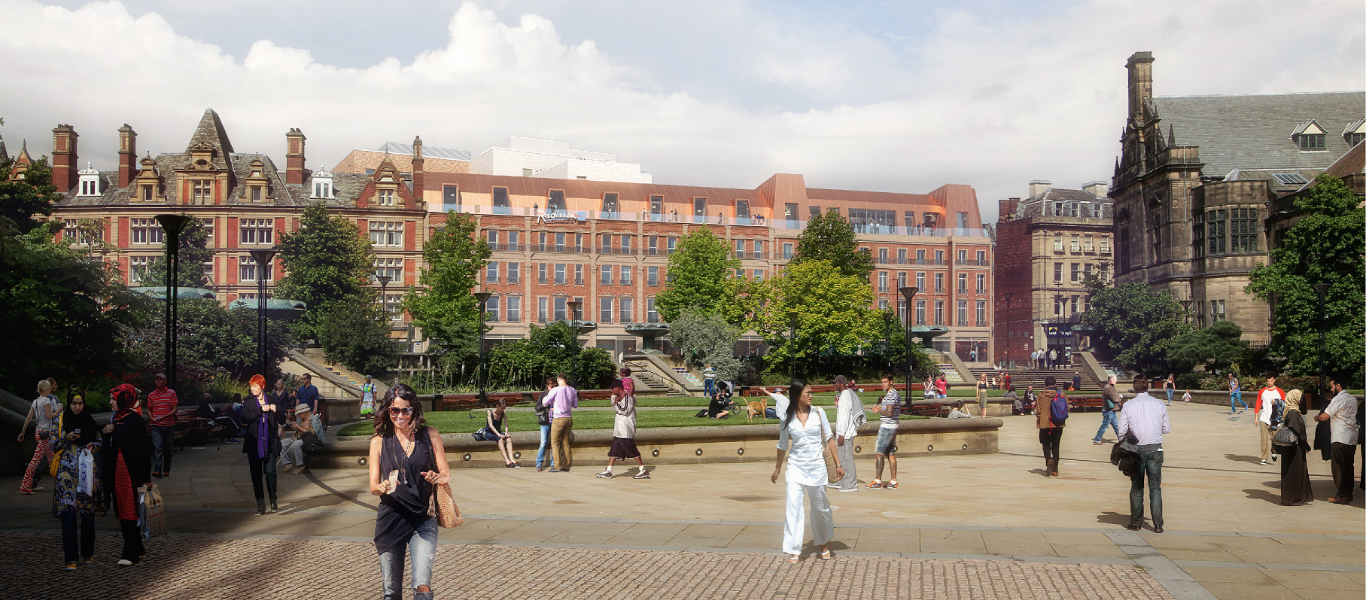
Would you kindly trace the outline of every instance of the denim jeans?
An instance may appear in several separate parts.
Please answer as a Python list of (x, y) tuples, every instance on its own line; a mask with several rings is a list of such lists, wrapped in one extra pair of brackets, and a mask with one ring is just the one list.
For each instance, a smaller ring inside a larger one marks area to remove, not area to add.
[(428, 518), (410, 537), (405, 548), (403, 542), (398, 542), (379, 555), (383, 586), (383, 599), (388, 600), (401, 600), (403, 596), (403, 579), (405, 559), (405, 553), (411, 556), (412, 563), (411, 574), (411, 587), (415, 589), (425, 584), (431, 590), (431, 577), (438, 537), (437, 522), (436, 518)]
[(1161, 444), (1135, 445), (1140, 457), (1140, 469), (1131, 479), (1130, 503), (1131, 509), (1131, 524), (1141, 526), (1143, 519), (1143, 499), (1144, 477), (1146, 473), (1149, 489), (1151, 518), (1154, 526), (1159, 527), (1163, 526), (1161, 488), (1161, 471), (1164, 453)]
[(1240, 391), (1232, 391), (1230, 394), (1231, 412), (1236, 411), (1236, 404), (1242, 404), (1245, 411), (1250, 407), (1242, 400)]
[[(540, 425), (540, 444), (537, 455), (536, 462), (536, 467), (539, 468), (547, 467), (552, 468), (555, 466), (553, 454), (550, 450), (551, 444), (551, 425)], [(549, 453), (549, 463), (545, 465), (546, 459)]]
[(153, 458), (153, 472), (169, 473), (171, 468), (172, 450), (174, 439), (174, 426), (152, 426)]
[[(76, 563), (78, 558), (91, 558), (94, 554), (95, 530), (93, 513), (83, 513), (73, 509), (68, 509), (60, 513), (62, 528), (62, 543), (65, 563)], [(79, 555), (78, 552), (78, 520), (79, 522)]]
[(1173, 398), (1174, 393), (1174, 389), (1168, 388), (1166, 391), (1167, 401), (1167, 405), (1170, 406)]
[(713, 396), (716, 392), (716, 387), (714, 379), (704, 379), (704, 392), (708, 397)]
[(1112, 410), (1102, 410), (1102, 422), (1096, 435), (1093, 439), (1093, 442), (1102, 442), (1104, 433), (1108, 425), (1114, 429), (1116, 437), (1119, 438), (1118, 427), (1118, 420), (1116, 411)]

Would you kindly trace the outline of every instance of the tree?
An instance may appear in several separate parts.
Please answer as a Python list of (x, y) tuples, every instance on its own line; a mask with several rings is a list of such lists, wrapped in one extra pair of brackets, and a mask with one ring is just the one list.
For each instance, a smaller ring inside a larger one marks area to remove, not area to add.
[[(882, 323), (869, 307), (873, 301), (873, 292), (866, 280), (854, 275), (845, 275), (829, 261), (817, 260), (789, 266), (785, 274), (763, 283), (754, 282), (754, 287), (769, 286), (770, 290), (756, 292), (764, 303), (757, 307), (750, 324), (774, 348), (767, 357), (772, 365), (795, 360), (802, 369), (810, 370), (821, 355), (850, 355), (870, 341), (882, 338)], [(789, 340), (794, 317), (796, 325), (796, 337)]]
[(1196, 365), (1206, 365), (1207, 370), (1218, 372), (1226, 371), (1247, 347), (1247, 343), (1241, 339), (1242, 328), (1232, 321), (1219, 321), (1204, 329), (1191, 329), (1172, 340), (1167, 357), (1168, 373), (1188, 373), (1193, 371)]
[[(885, 361), (885, 366), (879, 366), (881, 371), (896, 373), (901, 377), (905, 377), (907, 342), (904, 323), (892, 309), (879, 311), (879, 321), (885, 340), (882, 351)], [(911, 353), (912, 373), (913, 380), (920, 380), (940, 374), (939, 367), (922, 344), (912, 343), (908, 349)]]
[[(205, 288), (211, 284), (203, 266), (213, 260), (213, 251), (208, 248), (208, 233), (202, 222), (197, 218), (192, 217), (178, 237), (178, 249), (179, 264), (177, 271), (177, 286), (185, 288)], [(167, 267), (164, 255), (155, 258), (149, 262), (146, 274), (140, 282), (143, 287), (165, 287), (167, 278)]]
[(376, 309), (372, 303), (353, 302), (330, 311), (323, 316), (318, 328), (318, 341), (327, 360), (344, 365), (351, 370), (381, 377), (396, 366), (400, 353), (396, 342), (389, 336), (390, 326), (381, 311)]
[(375, 294), (368, 286), (374, 263), (374, 255), (369, 243), (354, 223), (342, 216), (329, 217), (325, 203), (317, 201), (303, 211), (300, 230), (292, 233), (280, 233), (277, 237), (278, 257), (285, 271), (276, 288), (275, 297), (298, 300), (307, 303), (305, 314), (293, 323), (293, 328), (300, 339), (316, 338), (320, 326), (328, 314), (340, 310), (351, 310), (356, 302), (371, 303)]
[[(183, 298), (179, 302), (177, 359), (179, 382), (183, 388), (191, 381), (204, 382), (220, 370), (240, 380), (259, 372), (256, 311), (252, 310), (230, 310), (216, 300)], [(164, 359), (165, 322), (159, 315), (148, 318), (144, 326), (127, 338), (127, 349), (136, 366), (159, 366)], [(268, 362), (272, 370), (285, 357), (288, 337), (285, 325), (273, 320), (269, 325), (267, 339)], [(157, 312), (158, 301), (152, 308), (153, 313)]]
[(690, 365), (701, 366), (710, 363), (717, 371), (721, 380), (736, 380), (740, 372), (741, 364), (734, 356), (734, 345), (743, 332), (737, 327), (730, 325), (722, 315), (686, 307), (676, 318), (670, 321), (669, 337), (672, 346), (680, 351)]
[(1312, 284), (1321, 283), (1329, 285), (1325, 297), (1327, 373), (1358, 374), (1366, 361), (1361, 340), (1366, 333), (1362, 291), (1366, 286), (1366, 271), (1361, 258), (1366, 251), (1366, 235), (1362, 225), (1366, 215), (1360, 205), (1361, 199), (1341, 179), (1321, 174), (1315, 186), (1294, 204), (1305, 215), (1286, 232), (1283, 243), (1270, 253), (1271, 263), (1253, 269), (1246, 291), (1274, 305), (1270, 352), (1289, 359), (1285, 369), (1296, 375), (1313, 375), (1319, 372), (1319, 300)]
[(794, 266), (810, 261), (828, 261), (843, 275), (858, 277), (866, 285), (874, 268), (874, 263), (869, 250), (860, 248), (852, 227), (834, 208), (823, 215), (819, 215), (809, 221), (798, 239), (796, 252), (788, 266)]
[(598, 348), (581, 348), (575, 337), (571, 325), (561, 320), (542, 328), (534, 324), (529, 325), (528, 339), (515, 340), (495, 346), (489, 357), (490, 384), (535, 389), (542, 389), (546, 378), (560, 372), (570, 373), (573, 364), (572, 378), (581, 389), (604, 389), (613, 377), (615, 366), (607, 352)]
[(16, 162), (12, 158), (0, 163), (0, 229), (12, 228), (19, 233), (27, 233), (40, 226), (44, 222), (33, 218), (37, 215), (51, 216), (53, 204), (62, 198), (52, 181), (52, 172), (45, 156), (30, 164), (24, 172), (22, 178), (11, 180), (11, 175)]
[(1131, 282), (1112, 287), (1101, 285), (1091, 288), (1090, 309), (1081, 315), (1081, 322), (1091, 328), (1092, 337), (1101, 353), (1113, 359), (1128, 369), (1148, 373), (1160, 372), (1168, 368), (1166, 356), (1176, 337), (1192, 329), (1186, 321), (1187, 314), (1169, 293), (1154, 291), (1147, 283)]
[(740, 265), (740, 261), (731, 256), (728, 244), (704, 224), (681, 238), (674, 253), (668, 257), (668, 273), (670, 280), (663, 291), (656, 296), (656, 309), (666, 322), (672, 323), (686, 307), (706, 312), (713, 312), (726, 298), (726, 282)]
[(429, 345), (428, 353), (437, 356), (447, 370), (477, 358), (480, 321), (477, 301), (470, 292), (477, 283), (477, 275), (492, 254), (487, 242), (474, 236), (476, 222), (471, 215), (449, 212), (446, 222), (424, 246), (425, 267), (420, 271), (419, 282), (426, 289), (409, 291), (403, 304), (413, 318), (413, 324), (422, 330), (424, 337), (439, 341)]

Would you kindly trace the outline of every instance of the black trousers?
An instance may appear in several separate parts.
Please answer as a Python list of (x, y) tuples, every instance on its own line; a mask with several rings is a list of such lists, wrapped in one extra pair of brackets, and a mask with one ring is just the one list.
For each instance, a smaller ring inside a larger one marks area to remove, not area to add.
[(271, 453), (264, 459), (255, 458), (252, 453), (248, 453), (249, 471), (253, 487), (254, 496), (259, 508), (263, 509), (265, 496), (263, 489), (263, 478), (269, 493), (269, 499), (274, 504), (277, 499), (277, 474), (276, 469), (279, 456), (275, 453)]
[(1335, 498), (1349, 500), (1353, 499), (1354, 475), (1354, 462), (1356, 450), (1356, 444), (1343, 444), (1334, 442), (1330, 445), (1332, 473), (1336, 489)]
[(136, 563), (140, 561), (142, 556), (146, 554), (140, 529), (136, 520), (120, 520), (119, 523), (123, 541), (123, 548), (120, 558), (128, 560)]
[(1045, 461), (1058, 461), (1060, 458), (1060, 442), (1064, 427), (1054, 427), (1039, 430), (1039, 440), (1042, 446)]

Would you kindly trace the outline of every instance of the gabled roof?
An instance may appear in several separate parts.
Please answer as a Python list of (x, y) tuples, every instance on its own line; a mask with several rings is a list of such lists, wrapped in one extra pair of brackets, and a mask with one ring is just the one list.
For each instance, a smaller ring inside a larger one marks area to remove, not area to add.
[(1153, 99), (1163, 125), (1176, 135), (1181, 146), (1199, 146), (1199, 158), (1205, 165), (1202, 172), (1203, 177), (1222, 177), (1236, 169), (1324, 169), (1348, 150), (1346, 142), (1339, 136), (1326, 136), (1326, 151), (1301, 152), (1292, 136), (1294, 132), (1312, 121), (1327, 129), (1344, 126), (1366, 116), (1366, 92), (1330, 92), (1324, 93), (1159, 97)]
[(215, 167), (224, 168), (228, 167), (225, 158), (234, 151), (219, 117), (213, 109), (209, 108), (205, 112), (189, 141), (185, 152), (188, 154), (193, 147), (203, 144), (213, 147), (216, 151), (213, 163)]

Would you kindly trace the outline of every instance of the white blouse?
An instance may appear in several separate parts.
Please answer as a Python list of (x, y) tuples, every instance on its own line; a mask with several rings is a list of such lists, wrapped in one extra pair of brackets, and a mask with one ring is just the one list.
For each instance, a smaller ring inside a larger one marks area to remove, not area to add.
[(813, 406), (805, 426), (794, 415), (785, 427), (781, 427), (778, 448), (788, 453), (788, 460), (785, 475), (786, 481), (799, 483), (803, 485), (824, 485), (828, 483), (827, 472), (821, 449), (822, 435), (829, 439), (833, 434), (823, 409)]

